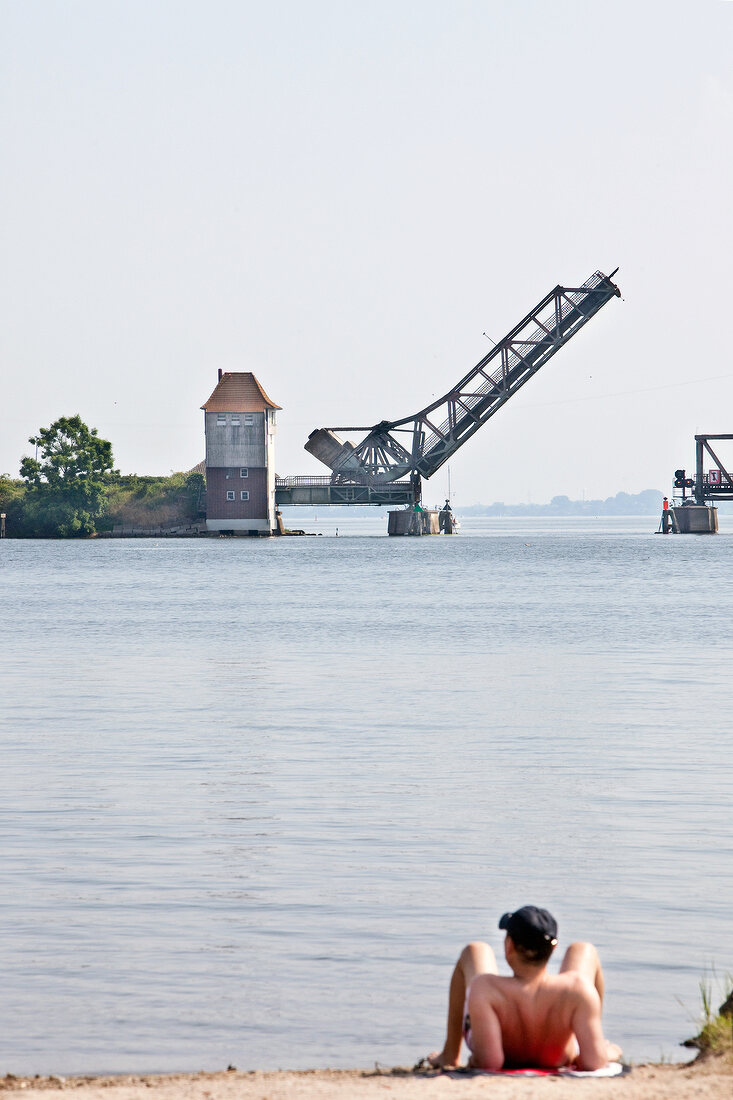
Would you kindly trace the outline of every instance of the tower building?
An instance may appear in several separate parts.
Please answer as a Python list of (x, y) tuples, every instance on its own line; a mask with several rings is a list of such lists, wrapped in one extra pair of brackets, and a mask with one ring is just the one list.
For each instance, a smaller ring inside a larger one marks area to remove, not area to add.
[(255, 535), (271, 534), (275, 529), (275, 486), (274, 439), (278, 406), (271, 401), (252, 372), (224, 372), (220, 370), (217, 386), (202, 408), (205, 414), (207, 511), (207, 530)]

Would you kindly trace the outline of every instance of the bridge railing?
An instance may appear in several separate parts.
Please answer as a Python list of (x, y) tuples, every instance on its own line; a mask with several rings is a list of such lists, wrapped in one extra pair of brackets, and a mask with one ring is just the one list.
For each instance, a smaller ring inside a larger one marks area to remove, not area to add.
[(410, 489), (412, 484), (408, 481), (390, 482), (385, 479), (371, 478), (366, 472), (355, 471), (353, 477), (343, 472), (329, 476), (316, 476), (300, 475), (281, 477), (276, 477), (275, 482), (276, 489), (301, 488), (309, 488), (356, 485), (377, 485), (381, 488)]

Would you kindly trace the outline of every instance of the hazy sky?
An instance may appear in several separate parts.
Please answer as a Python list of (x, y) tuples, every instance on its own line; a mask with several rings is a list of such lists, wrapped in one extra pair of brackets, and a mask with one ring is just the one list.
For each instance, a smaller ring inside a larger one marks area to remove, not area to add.
[[(328, 472), (301, 448), (312, 428), (406, 417), (449, 389), (489, 349), (483, 331), (497, 341), (556, 284), (578, 285), (597, 268), (617, 272), (624, 299), (611, 301), (450, 463), (458, 503), (601, 496), (653, 487), (668, 491), (675, 466), (694, 466), (694, 432), (733, 432), (730, 299), (733, 277), (733, 4), (723, 0), (583, 0), (388, 0), (0, 0), (1, 332), (0, 471), (15, 475), (29, 436), (59, 416), (78, 413), (110, 441), (122, 472), (160, 473), (189, 468), (203, 457), (203, 402), (216, 384), (217, 370), (252, 370), (278, 405), (277, 471), (282, 475)], [(428, 503), (445, 492), (445, 468), (425, 487)]]

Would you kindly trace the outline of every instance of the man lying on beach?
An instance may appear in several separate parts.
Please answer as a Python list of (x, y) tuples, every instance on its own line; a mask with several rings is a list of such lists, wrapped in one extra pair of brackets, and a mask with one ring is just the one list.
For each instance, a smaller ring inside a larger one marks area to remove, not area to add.
[(490, 946), (479, 941), (468, 944), (460, 955), (450, 983), (447, 1033), (443, 1050), (428, 1057), (434, 1067), (448, 1068), (457, 1066), (463, 1039), (472, 1053), (468, 1065), (478, 1069), (525, 1068), (529, 1067), (553, 1069), (572, 1064), (580, 1070), (597, 1070), (620, 1057), (621, 1049), (604, 1038), (601, 1022), (604, 981), (598, 953), (591, 943), (575, 942), (568, 947), (558, 975), (549, 975), (546, 967), (557, 943), (557, 923), (546, 910), (527, 905), (514, 912), (503, 914), (498, 927), (506, 932), (504, 951), (513, 977), (498, 976), (495, 956)]

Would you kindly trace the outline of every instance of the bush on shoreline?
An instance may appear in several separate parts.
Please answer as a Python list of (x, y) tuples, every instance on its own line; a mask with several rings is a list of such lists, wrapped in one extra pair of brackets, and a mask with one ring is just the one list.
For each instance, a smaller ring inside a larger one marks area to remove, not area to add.
[[(202, 475), (174, 472), (167, 476), (152, 476), (111, 474), (104, 478), (104, 511), (94, 519), (90, 530), (60, 530), (68, 514), (49, 500), (41, 504), (35, 501), (22, 480), (0, 475), (0, 512), (6, 512), (6, 533), (8, 538), (36, 538), (89, 537), (94, 534), (109, 532), (116, 526), (133, 527), (165, 527), (191, 524), (202, 518), (202, 505), (205, 483)], [(38, 515), (42, 507), (44, 516)]]
[(0, 474), (0, 512), (6, 513), (6, 536), (12, 538), (80, 538), (111, 531), (117, 524), (127, 527), (167, 527), (190, 524), (200, 518), (203, 512), (205, 480), (201, 473), (172, 473), (167, 476), (123, 475), (113, 467), (112, 444), (98, 436), (96, 429), (89, 429), (78, 415), (62, 417), (28, 440), (35, 448), (35, 457), (23, 456), (20, 465), (20, 479)]
[(193, 522), (200, 518), (205, 480), (201, 474), (176, 472), (167, 476), (109, 475), (107, 479), (107, 512), (104, 523), (99, 530), (110, 530), (117, 525), (140, 527), (181, 525)]
[(698, 1058), (717, 1057), (724, 1057), (733, 1064), (733, 979), (727, 975), (725, 986), (725, 999), (716, 1013), (712, 1007), (713, 1000), (712, 983), (707, 977), (702, 979), (699, 984), (702, 1007), (700, 1032), (692, 1038), (685, 1040), (681, 1045), (698, 1051)]

